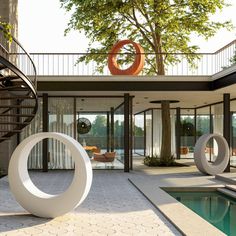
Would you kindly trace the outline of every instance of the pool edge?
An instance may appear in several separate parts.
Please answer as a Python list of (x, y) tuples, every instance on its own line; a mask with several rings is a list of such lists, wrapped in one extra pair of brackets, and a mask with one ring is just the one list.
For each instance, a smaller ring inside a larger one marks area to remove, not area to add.
[[(226, 235), (221, 231), (202, 218), (198, 215), (182, 204), (175, 199), (163, 190), (164, 189), (171, 188), (167, 187), (154, 186), (148, 185), (144, 179), (136, 178), (129, 178), (129, 180), (148, 200), (168, 219), (183, 235), (196, 236), (203, 235), (212, 236), (216, 236)], [(191, 188), (194, 190), (210, 189), (213, 191), (218, 187), (223, 186), (221, 185), (213, 187), (203, 187)], [(184, 189), (190, 189), (190, 187), (182, 187)], [(180, 187), (175, 187), (179, 189), (182, 188)], [(179, 212), (181, 212), (181, 217), (179, 213)]]

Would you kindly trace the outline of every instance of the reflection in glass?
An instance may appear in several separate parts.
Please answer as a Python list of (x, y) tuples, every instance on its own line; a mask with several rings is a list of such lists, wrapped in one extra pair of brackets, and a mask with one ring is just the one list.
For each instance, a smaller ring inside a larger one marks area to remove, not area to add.
[[(49, 132), (58, 132), (66, 134), (74, 138), (74, 99), (72, 98), (51, 97), (48, 99), (49, 119)], [(48, 139), (49, 157), (48, 169), (74, 169), (74, 162), (72, 159), (70, 151), (66, 148), (64, 144), (56, 140)]]
[[(23, 140), (29, 136), (43, 131), (42, 120), (43, 115), (42, 114), (42, 98), (38, 98), (38, 109), (37, 113), (35, 117), (28, 126), (24, 128), (20, 135), (20, 140)], [(41, 141), (35, 145), (31, 151), (28, 160), (28, 168), (31, 169), (41, 169), (42, 167), (42, 141)]]
[(152, 156), (153, 154), (152, 148), (153, 144), (152, 135), (152, 110), (149, 110), (145, 112), (146, 118), (146, 125), (145, 123), (146, 127), (146, 156)]
[(181, 142), (180, 153), (181, 158), (193, 158), (193, 155), (195, 143), (195, 135), (194, 116), (194, 110), (192, 109), (186, 109), (188, 110), (181, 109), (181, 118), (180, 116), (181, 124), (180, 135), (181, 137), (180, 144)]
[(115, 110), (114, 115), (114, 148), (117, 154), (117, 159), (122, 163), (124, 163), (124, 104), (122, 104), (119, 108)]
[(140, 114), (135, 115), (134, 128), (134, 152), (137, 154), (142, 155), (146, 154), (144, 152), (144, 146), (145, 142), (144, 137), (144, 113), (140, 113)]

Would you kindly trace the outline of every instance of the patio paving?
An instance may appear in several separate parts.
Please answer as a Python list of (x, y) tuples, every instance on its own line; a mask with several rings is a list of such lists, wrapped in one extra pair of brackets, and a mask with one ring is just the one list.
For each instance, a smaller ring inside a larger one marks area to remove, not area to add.
[[(9, 189), (7, 177), (0, 179), (0, 235), (4, 235), (8, 236), (12, 235), (16, 236), (33, 235), (66, 235), (71, 236), (76, 235), (120, 235), (138, 235), (147, 236), (158, 235), (162, 236), (169, 235), (181, 235), (176, 229), (127, 179), (136, 175), (142, 175), (145, 173), (139, 172), (123, 173), (125, 172), (117, 170), (96, 170), (94, 174), (93, 182), (91, 190), (87, 198), (78, 208), (71, 212), (55, 219), (44, 219), (33, 216), (29, 214), (16, 202)], [(41, 190), (53, 194), (59, 193), (65, 190), (68, 186), (73, 175), (73, 171), (51, 171), (47, 173), (31, 172), (30, 174), (33, 181)]]

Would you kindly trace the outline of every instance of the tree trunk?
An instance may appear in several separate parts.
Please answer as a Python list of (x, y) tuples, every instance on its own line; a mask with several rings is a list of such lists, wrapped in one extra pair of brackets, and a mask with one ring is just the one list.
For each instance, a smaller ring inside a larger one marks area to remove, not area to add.
[(162, 139), (161, 148), (160, 159), (162, 163), (168, 163), (171, 158), (171, 130), (170, 111), (170, 105), (169, 101), (163, 101), (161, 102), (162, 116)]
[(156, 54), (156, 62), (157, 74), (160, 75), (165, 75), (164, 61), (163, 56), (162, 54)]
[(156, 55), (155, 54), (156, 60), (156, 64), (157, 74), (160, 75), (165, 75), (164, 61), (163, 57), (164, 55), (162, 53), (162, 47), (161, 36), (158, 34), (156, 34), (156, 42), (154, 43), (155, 47), (155, 51)]

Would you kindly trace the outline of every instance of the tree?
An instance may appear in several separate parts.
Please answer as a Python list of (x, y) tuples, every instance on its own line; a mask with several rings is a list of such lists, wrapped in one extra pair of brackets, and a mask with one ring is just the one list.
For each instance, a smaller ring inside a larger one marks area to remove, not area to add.
[[(90, 40), (88, 51), (91, 54), (79, 59), (87, 61), (94, 60), (103, 68), (107, 61), (107, 53), (115, 43), (122, 38), (128, 38), (140, 43), (146, 52), (154, 53), (154, 55), (148, 57), (146, 71), (147, 74), (159, 74), (163, 75), (165, 71), (164, 65), (178, 61), (177, 55), (163, 55), (160, 53), (194, 53), (199, 48), (195, 45), (190, 46), (191, 34), (194, 33), (207, 39), (215, 34), (218, 29), (225, 27), (230, 30), (232, 26), (229, 21), (221, 22), (213, 22), (210, 17), (225, 6), (224, 0), (150, 0), (146, 1), (138, 0), (106, 0), (102, 1), (86, 0), (59, 0), (67, 11), (73, 11), (66, 33), (72, 29), (85, 32), (86, 37)], [(189, 55), (187, 58), (190, 62), (195, 58)], [(92, 46), (95, 42), (95, 47)]]
[(105, 137), (107, 133), (107, 125), (106, 116), (98, 115), (97, 115), (94, 121), (93, 120), (91, 131), (91, 135), (97, 137)]
[[(153, 53), (146, 57), (146, 65), (143, 74), (152, 75), (150, 74), (165, 75), (165, 65), (176, 63), (180, 60), (176, 54), (165, 54), (168, 53), (185, 53), (189, 63), (194, 63), (195, 56), (194, 55), (198, 48), (196, 45), (191, 45), (191, 35), (194, 33), (207, 39), (213, 36), (219, 29), (224, 28), (231, 29), (232, 25), (230, 21), (221, 22), (212, 20), (211, 16), (223, 9), (227, 5), (224, 0), (145, 0), (105, 0), (101, 1), (87, 0), (60, 0), (62, 6), (68, 11), (73, 11), (66, 33), (71, 30), (76, 30), (83, 31), (90, 42), (87, 52), (91, 53), (78, 59), (82, 61), (88, 62), (92, 60), (97, 61), (98, 69), (102, 71), (107, 62), (107, 54), (111, 48), (118, 40), (126, 38), (139, 42), (147, 53)], [(169, 105), (169, 101), (162, 101), (162, 123), (165, 128), (162, 134), (162, 145), (161, 158), (164, 154), (166, 159), (170, 152), (170, 126)], [(122, 60), (126, 64), (132, 61), (132, 57), (127, 56)], [(130, 52), (130, 48), (126, 49)]]

